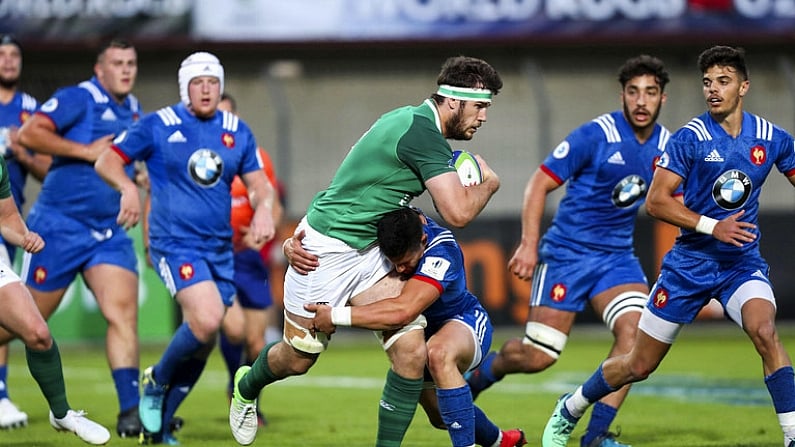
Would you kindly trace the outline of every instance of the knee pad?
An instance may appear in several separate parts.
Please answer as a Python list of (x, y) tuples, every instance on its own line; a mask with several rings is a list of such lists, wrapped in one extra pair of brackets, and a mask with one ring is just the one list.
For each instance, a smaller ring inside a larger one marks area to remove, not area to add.
[(322, 332), (315, 332), (314, 334), (309, 330), (299, 325), (290, 319), (285, 312), (284, 317), (284, 329), (283, 340), (289, 345), (298, 351), (310, 354), (320, 354), (326, 350), (328, 343), (328, 335)]
[(398, 339), (408, 332), (414, 330), (424, 330), (427, 325), (427, 320), (421, 313), (417, 318), (410, 323), (396, 331), (377, 331), (373, 333), (382, 345), (384, 351), (388, 350)]
[(530, 345), (545, 353), (556, 360), (565, 347), (568, 338), (566, 334), (558, 330), (544, 324), (537, 322), (527, 322), (525, 334), (523, 340), (523, 344)]
[(618, 318), (628, 312), (642, 312), (645, 305), (648, 300), (648, 296), (638, 291), (629, 291), (620, 294), (610, 301), (603, 311), (602, 318), (607, 327), (612, 331)]

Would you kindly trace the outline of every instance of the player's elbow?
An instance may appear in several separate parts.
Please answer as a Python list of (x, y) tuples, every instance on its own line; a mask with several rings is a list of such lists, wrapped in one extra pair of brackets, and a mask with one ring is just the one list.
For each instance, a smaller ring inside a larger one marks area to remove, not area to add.
[(476, 214), (468, 213), (464, 210), (449, 209), (444, 211), (439, 210), (440, 214), (448, 225), (457, 228), (463, 228), (476, 217)]
[(657, 202), (649, 200), (647, 200), (646, 205), (646, 210), (648, 214), (652, 217), (656, 218), (660, 218), (661, 208), (660, 204)]

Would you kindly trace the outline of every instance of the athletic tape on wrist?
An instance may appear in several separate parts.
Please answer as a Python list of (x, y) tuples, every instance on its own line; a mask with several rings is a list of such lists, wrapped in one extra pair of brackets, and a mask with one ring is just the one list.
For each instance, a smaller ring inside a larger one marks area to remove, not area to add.
[(718, 222), (716, 219), (710, 218), (704, 215), (701, 215), (697, 224), (694, 231), (705, 234), (712, 235), (715, 227)]
[(348, 305), (344, 307), (333, 307), (331, 310), (331, 321), (333, 325), (340, 326), (351, 326), (352, 314), (351, 309)]

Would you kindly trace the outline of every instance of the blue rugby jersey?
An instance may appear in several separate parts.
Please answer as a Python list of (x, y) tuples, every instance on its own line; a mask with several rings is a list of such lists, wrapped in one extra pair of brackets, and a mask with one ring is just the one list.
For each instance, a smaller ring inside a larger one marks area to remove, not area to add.
[(657, 123), (650, 138), (643, 145), (638, 142), (622, 111), (618, 110), (598, 117), (574, 130), (547, 157), (540, 168), (560, 184), (568, 182), (565, 195), (561, 201), (552, 223), (541, 241), (550, 240), (566, 245), (575, 244), (594, 249), (613, 251), (631, 249), (637, 211), (644, 202), (656, 163), (662, 155), (671, 132)]
[[(117, 103), (109, 93), (102, 87), (97, 79), (94, 77), (77, 85), (60, 89), (35, 112), (45, 116), (55, 124), (57, 133), (67, 139), (86, 144), (109, 134), (118, 135), (141, 116), (140, 104), (132, 94), (128, 95), (122, 103)], [(119, 211), (120, 194), (104, 182), (96, 173), (92, 163), (71, 157), (55, 156), (44, 182), (35, 207), (53, 208), (96, 229), (113, 227)], [(132, 176), (132, 166), (128, 172)]]
[(249, 127), (234, 114), (220, 110), (210, 119), (196, 118), (182, 103), (159, 110), (145, 117), (114, 141), (114, 149), (129, 163), (136, 159), (145, 161), (150, 175), (152, 208), (149, 220), (150, 244), (166, 251), (171, 243), (183, 247), (193, 244), (197, 250), (208, 247), (231, 248), (232, 229), (230, 221), (231, 203), (230, 186), (235, 176), (263, 169), (255, 139)]
[(485, 314), (479, 301), (467, 288), (463, 254), (451, 231), (439, 225), (426, 215), (427, 222), (424, 226), (424, 230), (428, 237), (428, 243), (412, 278), (424, 281), (436, 287), (441, 296), (431, 304), (423, 313), (431, 326), (440, 323), (478, 307)]
[[(733, 139), (707, 112), (692, 119), (673, 135), (661, 160), (659, 166), (675, 173), (683, 178), (684, 205), (694, 212), (719, 220), (723, 219), (740, 211), (746, 210), (740, 220), (758, 224), (759, 196), (764, 182), (774, 166), (788, 177), (795, 174), (795, 142), (790, 134), (761, 117), (744, 111), (741, 134)], [(740, 247), (720, 242), (712, 236), (683, 229), (673, 248), (679, 250), (686, 250), (691, 256), (721, 260), (736, 260), (740, 254), (759, 251), (759, 233), (755, 240)]]
[(11, 188), (17, 207), (21, 209), (24, 204), (25, 200), (23, 192), (26, 179), (28, 172), (16, 159), (8, 146), (8, 141), (10, 128), (14, 127), (18, 129), (35, 110), (38, 105), (36, 99), (25, 93), (17, 91), (9, 103), (5, 104), (0, 103), (0, 149), (6, 162), (6, 166), (9, 173)]

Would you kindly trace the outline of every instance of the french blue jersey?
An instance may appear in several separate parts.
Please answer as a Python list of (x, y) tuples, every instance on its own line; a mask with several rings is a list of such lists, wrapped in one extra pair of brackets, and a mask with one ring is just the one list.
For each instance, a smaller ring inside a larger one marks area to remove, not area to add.
[(657, 123), (650, 138), (643, 144), (638, 142), (630, 125), (620, 110), (600, 116), (576, 129), (561, 142), (544, 161), (540, 169), (560, 184), (568, 182), (566, 193), (560, 203), (552, 223), (541, 241), (552, 241), (563, 245), (574, 244), (594, 249), (613, 251), (631, 249), (637, 211), (644, 202), (656, 163), (662, 155), (671, 132)]
[(458, 315), (464, 314), (474, 309), (479, 309), (486, 315), (479, 301), (467, 288), (463, 254), (451, 231), (439, 225), (426, 215), (427, 222), (424, 227), (428, 242), (425, 250), (412, 277), (430, 284), (437, 288), (441, 296), (431, 304), (423, 313), (428, 321), (429, 327), (440, 324)]
[(170, 247), (210, 247), (231, 252), (232, 229), (230, 221), (231, 203), (230, 187), (235, 176), (263, 169), (255, 139), (248, 126), (234, 114), (219, 110), (209, 119), (196, 118), (183, 104), (179, 103), (146, 116), (114, 141), (114, 149), (129, 163), (136, 159), (145, 161), (150, 174), (151, 190), (151, 210), (149, 225), (150, 245), (164, 251), (170, 251)]
[(36, 109), (37, 105), (37, 101), (31, 96), (22, 92), (16, 92), (12, 99), (9, 103), (5, 104), (0, 103), (0, 152), (5, 160), (11, 183), (11, 190), (18, 209), (21, 210), (24, 203), (24, 198), (23, 191), (28, 171), (17, 161), (9, 147), (9, 133), (11, 128), (19, 128)]
[[(734, 139), (707, 113), (692, 119), (673, 135), (659, 164), (660, 168), (665, 168), (682, 177), (685, 206), (694, 212), (719, 220), (744, 210), (745, 214), (739, 220), (758, 224), (759, 200), (762, 185), (774, 166), (787, 177), (795, 175), (795, 142), (790, 134), (761, 117), (744, 111), (741, 133)], [(674, 245), (674, 250), (684, 250), (690, 255), (700, 258), (722, 260), (734, 260), (746, 253), (759, 252), (760, 235), (752, 242), (745, 243), (740, 247), (721, 242), (712, 236), (683, 228)]]
[[(117, 103), (109, 93), (102, 87), (97, 79), (94, 77), (77, 85), (60, 89), (36, 111), (52, 121), (58, 134), (67, 139), (85, 144), (107, 135), (119, 135), (131, 124), (138, 119), (141, 113), (138, 101), (131, 93), (122, 103)], [(36, 203), (34, 207), (57, 209), (61, 213), (82, 222), (95, 229), (105, 229), (114, 226), (119, 210), (120, 194), (104, 182), (94, 170), (93, 163), (70, 157), (54, 156)], [(128, 173), (132, 176), (132, 166)]]

